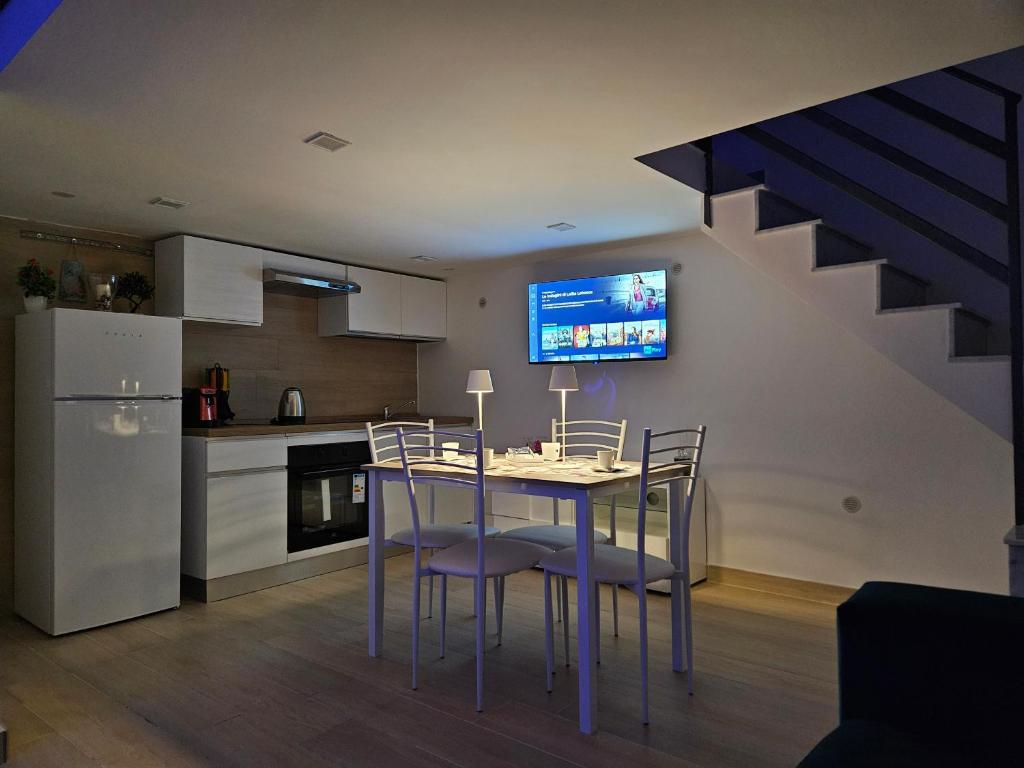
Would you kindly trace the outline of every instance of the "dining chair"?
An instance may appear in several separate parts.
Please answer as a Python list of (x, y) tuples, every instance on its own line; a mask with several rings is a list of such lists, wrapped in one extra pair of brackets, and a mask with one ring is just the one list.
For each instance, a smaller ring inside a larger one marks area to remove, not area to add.
[[(483, 449), (483, 433), (479, 429), (473, 434), (432, 430), (427, 433), (433, 446), (433, 436), (443, 436), (459, 443), (459, 448), (447, 447), (441, 458), (425, 454), (422, 446), (415, 448), (407, 445), (407, 436), (399, 426), (396, 433), (411, 510), (414, 554), (412, 643), (412, 689), (418, 688), (419, 619), (421, 580), (424, 576), (440, 575), (440, 658), (445, 656), (447, 581), (449, 576), (473, 579), (476, 626), (476, 710), (483, 710), (483, 674), (486, 598), (486, 579), (494, 579), (498, 630), (500, 637), (505, 577), (533, 568), (550, 549), (534, 543), (486, 536)], [(423, 534), (415, 491), (414, 471), (430, 473), (432, 482), (467, 488), (473, 490), (475, 538), (450, 545), (430, 557), (426, 566), (422, 566)]]
[[(590, 420), (570, 420), (563, 423), (556, 419), (551, 420), (551, 441), (564, 444), (565, 458), (583, 458), (596, 460), (598, 450), (615, 450), (614, 461), (621, 461), (628, 420), (616, 421)], [(507, 531), (499, 535), (509, 538), (537, 543), (555, 550), (576, 546), (575, 526), (560, 525), (559, 500), (553, 498), (552, 525), (531, 525)], [(612, 496), (609, 501), (610, 513), (610, 535), (594, 530), (595, 544), (616, 543), (616, 500)], [(567, 580), (563, 579), (559, 582), (558, 618), (560, 622), (567, 613), (568, 597)], [(618, 637), (618, 589), (612, 586), (613, 619), (613, 634)], [(568, 644), (568, 626), (564, 633), (567, 666), (569, 662)]]
[[(689, 564), (690, 520), (707, 426), (701, 425), (694, 429), (684, 429), (653, 433), (650, 427), (643, 430), (641, 469), (639, 481), (637, 516), (637, 550), (610, 545), (594, 548), (594, 582), (626, 587), (637, 595), (639, 607), (640, 650), (643, 724), (649, 723), (648, 698), (648, 659), (647, 584), (664, 579), (679, 580), (682, 591), (685, 615), (684, 628), (688, 694), (693, 695), (692, 609)], [(646, 518), (647, 494), (652, 487), (665, 485), (677, 481), (683, 489), (681, 529), (680, 534), (681, 563), (678, 570), (670, 561), (646, 553)], [(552, 690), (553, 658), (553, 627), (551, 589), (551, 577), (577, 578), (576, 547), (569, 547), (552, 553), (541, 560), (540, 566), (544, 571), (546, 654), (546, 670), (548, 690)], [(669, 453), (673, 458), (664, 462), (652, 464), (652, 456)], [(667, 441), (668, 445), (652, 448), (652, 441)], [(652, 480), (649, 473), (657, 471), (656, 477)]]
[[(424, 455), (435, 456), (437, 449), (433, 441), (434, 429), (434, 419), (423, 421), (402, 420), (378, 423), (366, 422), (365, 426), (367, 434), (372, 463), (399, 459), (399, 447), (396, 430), (403, 427), (414, 431), (406, 433), (407, 446)], [(475, 538), (478, 529), (471, 523), (436, 524), (436, 503), (435, 486), (429, 485), (427, 489), (427, 522), (421, 529), (423, 547), (429, 554), (458, 542)], [(413, 528), (405, 528), (393, 534), (389, 539), (394, 545), (413, 546)], [(428, 583), (428, 599), (427, 618), (433, 618), (434, 580), (432, 575)], [(496, 536), (500, 530), (495, 527), (485, 527), (485, 536)]]

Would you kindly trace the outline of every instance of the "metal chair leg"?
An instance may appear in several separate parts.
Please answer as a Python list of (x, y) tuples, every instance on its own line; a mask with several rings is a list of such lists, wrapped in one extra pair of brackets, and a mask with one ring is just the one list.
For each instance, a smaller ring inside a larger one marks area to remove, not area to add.
[[(559, 506), (557, 497), (552, 499), (553, 511), (553, 515), (552, 517), (554, 525), (559, 525)], [(556, 600), (557, 619), (558, 623), (563, 621), (562, 600)]]
[[(613, 546), (617, 544), (616, 499), (613, 494), (610, 498), (610, 530), (609, 543)], [(612, 591), (613, 633), (615, 637), (619, 637), (618, 589), (618, 585), (611, 585)]]
[(570, 651), (569, 628), (570, 624), (569, 619), (567, 577), (561, 575), (560, 584), (561, 601), (563, 616), (563, 634), (564, 642), (565, 664), (566, 668), (570, 666)]
[(613, 635), (617, 638), (619, 635), (619, 622), (618, 607), (619, 587), (616, 583), (609, 586), (611, 586), (613, 616)]
[[(431, 485), (428, 488), (428, 497), (429, 501), (428, 514), (428, 521), (432, 526), (435, 522), (435, 486)], [(433, 614), (434, 588), (434, 575), (430, 573), (428, 587), (428, 598), (427, 619), (432, 618)], [(428, 552), (428, 558), (433, 555), (435, 550), (431, 549)]]
[(502, 643), (503, 617), (504, 587), (504, 577), (495, 577), (493, 583), (496, 614), (496, 624), (497, 644), (499, 647)]
[(447, 576), (443, 574), (440, 577), (440, 600), (439, 604), (440, 616), (440, 658), (444, 659), (446, 651), (446, 604), (447, 582)]
[(476, 624), (476, 712), (482, 712), (483, 705), (484, 644), (486, 618), (485, 614), (486, 608), (486, 584), (479, 579), (473, 579), (477, 585), (476, 594), (476, 609), (477, 613)]
[(636, 592), (639, 600), (640, 661), (641, 669), (642, 721), (645, 726), (649, 723), (648, 690), (648, 635), (647, 612), (647, 595), (645, 585), (639, 585)]
[(596, 654), (596, 662), (599, 666), (601, 661), (601, 639), (600, 641), (601, 629), (600, 596), (600, 583), (595, 582), (593, 594), (594, 594), (594, 609), (595, 613), (594, 620), (594, 633)]
[(544, 571), (544, 599), (545, 621), (545, 666), (547, 691), (552, 693), (553, 687), (552, 679), (554, 658), (553, 643), (553, 625), (552, 604), (551, 573)]
[(413, 606), (412, 629), (412, 689), (416, 691), (418, 684), (418, 661), (420, 618), (421, 586), (421, 577), (419, 568), (418, 562), (414, 576), (413, 585)]
[(687, 666), (687, 687), (689, 696), (694, 694), (693, 650), (692, 629), (692, 612), (691, 589), (688, 562), (682, 570), (685, 638), (685, 647)]

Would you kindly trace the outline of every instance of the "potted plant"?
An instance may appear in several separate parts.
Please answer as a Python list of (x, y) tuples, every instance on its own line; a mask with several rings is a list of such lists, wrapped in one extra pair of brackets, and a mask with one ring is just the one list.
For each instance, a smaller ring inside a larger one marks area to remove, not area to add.
[(151, 298), (155, 291), (154, 287), (143, 273), (136, 271), (132, 271), (123, 275), (118, 279), (116, 287), (116, 297), (126, 299), (130, 305), (130, 312), (135, 314), (143, 302)]
[(23, 293), (26, 312), (38, 312), (46, 309), (47, 302), (54, 297), (56, 290), (56, 282), (53, 269), (43, 268), (34, 257), (19, 269), (17, 275), (17, 282)]

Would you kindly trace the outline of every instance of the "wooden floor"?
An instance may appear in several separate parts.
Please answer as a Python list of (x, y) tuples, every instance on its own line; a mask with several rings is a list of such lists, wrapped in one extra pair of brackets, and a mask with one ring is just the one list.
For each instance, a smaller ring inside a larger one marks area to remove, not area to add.
[(351, 569), (212, 604), (186, 603), (181, 609), (59, 639), (49, 638), (18, 619), (0, 620), (0, 719), (9, 729), (11, 766), (324, 766), (757, 766), (792, 766), (833, 726), (836, 716), (834, 605), (718, 584), (695, 589), (696, 694), (688, 698), (685, 675), (671, 673), (666, 597), (651, 595), (652, 724), (639, 724), (635, 597), (623, 591), (621, 637), (612, 638), (609, 593), (603, 592), (603, 657), (599, 672), (599, 735), (587, 738), (576, 731), (576, 671), (559, 666), (552, 695), (544, 692), (541, 576), (533, 572), (511, 578), (507, 588), (504, 644), (489, 647), (486, 670), (487, 694), (483, 715), (473, 711), (473, 624), (469, 583), (458, 579), (450, 588), (448, 658), (438, 661), (434, 623), (425, 619), (420, 690), (409, 689), (409, 556), (388, 560), (385, 657), (374, 660), (366, 655), (366, 567)]

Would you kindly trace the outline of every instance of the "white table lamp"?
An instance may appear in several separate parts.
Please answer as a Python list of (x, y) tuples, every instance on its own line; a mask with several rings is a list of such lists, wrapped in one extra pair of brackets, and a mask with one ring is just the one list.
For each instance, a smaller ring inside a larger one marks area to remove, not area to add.
[(490, 371), (486, 369), (480, 370), (470, 370), (468, 376), (466, 388), (466, 392), (472, 394), (476, 394), (478, 401), (478, 428), (483, 430), (483, 415), (482, 398), (484, 393), (492, 393), (494, 392)]
[(571, 365), (557, 365), (552, 368), (549, 383), (549, 391), (559, 391), (561, 395), (561, 429), (562, 435), (561, 460), (565, 462), (566, 444), (566, 393), (570, 391), (578, 391), (579, 389), (575, 368)]

